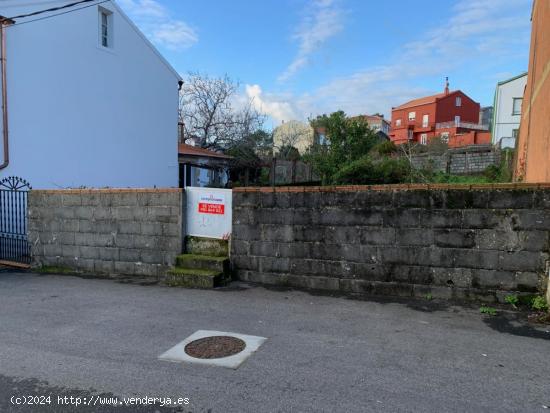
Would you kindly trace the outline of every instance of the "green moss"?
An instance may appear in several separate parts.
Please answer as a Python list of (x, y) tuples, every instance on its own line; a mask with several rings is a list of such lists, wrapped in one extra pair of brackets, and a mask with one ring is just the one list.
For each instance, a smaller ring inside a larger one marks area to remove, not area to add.
[(177, 256), (177, 259), (182, 261), (191, 260), (213, 261), (222, 262), (227, 259), (228, 259), (228, 257), (222, 256), (210, 256), (206, 255), (190, 254), (184, 254)]
[(189, 288), (213, 288), (223, 282), (223, 273), (217, 271), (198, 269), (175, 268), (168, 271), (168, 274), (166, 284), (170, 286), (174, 286)]
[(190, 236), (186, 236), (186, 249), (190, 254), (210, 256), (227, 257), (229, 254), (228, 240), (224, 240), (200, 237)]
[(177, 267), (168, 271), (169, 276), (170, 275), (177, 275), (175, 276), (182, 275), (180, 276), (189, 275), (193, 275), (209, 277), (212, 277), (223, 274), (219, 271), (203, 269), (192, 269)]
[(67, 275), (74, 274), (78, 273), (78, 271), (74, 269), (68, 267), (62, 266), (42, 266), (34, 270), (38, 273), (45, 274), (56, 274)]

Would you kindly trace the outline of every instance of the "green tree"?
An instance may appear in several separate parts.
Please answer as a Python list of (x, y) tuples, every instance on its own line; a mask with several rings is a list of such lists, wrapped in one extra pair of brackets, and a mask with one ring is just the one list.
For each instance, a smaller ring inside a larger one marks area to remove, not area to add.
[(367, 121), (361, 118), (348, 118), (342, 110), (328, 115), (322, 115), (310, 121), (311, 126), (316, 130), (322, 130), (328, 141), (326, 145), (314, 145), (305, 156), (305, 159), (310, 162), (315, 172), (321, 177), (323, 184), (327, 184), (334, 183), (334, 179), (337, 173), (345, 166), (359, 159), (368, 154), (378, 141), (376, 135), (368, 125)]

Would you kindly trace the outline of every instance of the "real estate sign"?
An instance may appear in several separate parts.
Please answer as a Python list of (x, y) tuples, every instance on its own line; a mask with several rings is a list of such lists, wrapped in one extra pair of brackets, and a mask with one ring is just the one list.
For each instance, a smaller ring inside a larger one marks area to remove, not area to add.
[(231, 233), (232, 211), (232, 191), (228, 189), (200, 188), (195, 187), (186, 187), (187, 210), (186, 235), (223, 239), (228, 238)]

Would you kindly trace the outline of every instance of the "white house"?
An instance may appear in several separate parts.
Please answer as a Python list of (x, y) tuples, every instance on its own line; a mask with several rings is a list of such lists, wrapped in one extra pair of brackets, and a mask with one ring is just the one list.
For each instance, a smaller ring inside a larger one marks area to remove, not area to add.
[[(73, 6), (23, 17), (19, 16), (67, 5), (69, 1), (35, 0), (1, 0), (0, 15), (14, 20), (4, 22), (5, 58), (5, 104), (6, 116), (0, 116), (1, 138), (6, 138), (9, 145), (7, 154), (0, 142), (0, 179), (9, 176), (19, 176), (29, 181), (33, 188), (104, 187), (178, 187), (178, 156), (177, 147), (179, 75), (137, 28), (113, 0), (86, 1)], [(7, 126), (1, 119), (8, 119)]]
[(498, 145), (503, 148), (514, 148), (518, 134), (521, 116), (521, 110), (524, 91), (527, 81), (527, 72), (515, 77), (498, 83), (495, 92), (492, 132), (493, 144)]

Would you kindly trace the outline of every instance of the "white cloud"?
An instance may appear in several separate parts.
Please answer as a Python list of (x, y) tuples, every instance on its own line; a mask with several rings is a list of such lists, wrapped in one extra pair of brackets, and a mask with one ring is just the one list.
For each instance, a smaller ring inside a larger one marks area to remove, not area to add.
[(274, 95), (265, 95), (259, 85), (245, 85), (245, 90), (247, 98), (252, 101), (254, 108), (260, 112), (271, 117), (279, 122), (291, 120), (299, 117), (294, 107), (284, 98), (278, 97)]
[(192, 46), (198, 42), (198, 36), (195, 30), (183, 21), (172, 18), (168, 10), (156, 0), (118, 0), (118, 2), (138, 26), (154, 44), (176, 51), (183, 50)]
[[(352, 74), (334, 79), (310, 93), (299, 96), (289, 96), (282, 100), (275, 95), (266, 93), (262, 100), (266, 108), (271, 103), (287, 107), (299, 118), (303, 119), (311, 114), (329, 112), (340, 109), (352, 114), (380, 112), (389, 115), (392, 107), (419, 96), (435, 92), (418, 86), (422, 79), (441, 78), (442, 89), (445, 75), (455, 72), (474, 73), (476, 68), (483, 66), (485, 71), (503, 72), (511, 60), (528, 56), (531, 0), (460, 0), (455, 5), (449, 18), (438, 26), (421, 35), (414, 41), (403, 44), (398, 52), (387, 58), (387, 64), (370, 67)], [(307, 63), (308, 52), (300, 52), (299, 57), (304, 57), (305, 63), (295, 59), (295, 65), (298, 69)], [(311, 50), (310, 46), (303, 46), (305, 51)]]
[(298, 52), (294, 60), (290, 63), (286, 69), (279, 77), (279, 81), (283, 82), (289, 79), (293, 76), (300, 70), (309, 64), (311, 55), (315, 52), (328, 40), (340, 32), (343, 28), (343, 15), (342, 11), (337, 4), (337, 0), (315, 0), (310, 2), (307, 12), (293, 37), (299, 44)]

